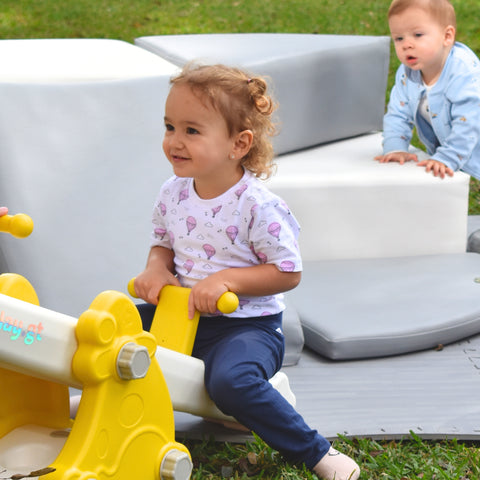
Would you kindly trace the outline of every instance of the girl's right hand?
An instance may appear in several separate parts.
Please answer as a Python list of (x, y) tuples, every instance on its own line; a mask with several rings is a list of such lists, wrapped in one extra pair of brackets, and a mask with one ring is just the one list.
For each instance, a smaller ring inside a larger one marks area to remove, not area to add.
[(169, 271), (167, 269), (162, 273), (156, 270), (146, 269), (135, 278), (134, 285), (135, 292), (138, 297), (153, 305), (157, 305), (160, 292), (165, 285), (171, 285), (180, 286), (178, 279)]

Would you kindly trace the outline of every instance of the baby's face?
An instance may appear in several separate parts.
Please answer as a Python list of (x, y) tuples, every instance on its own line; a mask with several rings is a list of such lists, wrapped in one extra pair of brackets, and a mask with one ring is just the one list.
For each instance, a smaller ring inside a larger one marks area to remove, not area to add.
[(389, 20), (389, 25), (397, 56), (402, 63), (413, 70), (420, 70), (426, 84), (433, 84), (440, 75), (449, 52), (454, 40), (454, 27), (442, 27), (428, 12), (420, 8), (414, 7), (392, 16)]

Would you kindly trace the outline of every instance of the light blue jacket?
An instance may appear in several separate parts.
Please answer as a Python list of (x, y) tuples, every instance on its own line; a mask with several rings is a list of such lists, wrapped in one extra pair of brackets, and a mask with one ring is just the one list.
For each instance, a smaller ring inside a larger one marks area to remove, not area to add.
[[(407, 151), (411, 140), (413, 126), (416, 125), (419, 138), (425, 146), (430, 157), (443, 163), (454, 170), (461, 170), (480, 179), (480, 60), (466, 45), (456, 42), (447, 59), (440, 77), (428, 93), (423, 83), (420, 71), (415, 71), (402, 64), (397, 71), (395, 85), (392, 90), (388, 109), (384, 119), (384, 152)], [(424, 94), (428, 95), (428, 103), (433, 129), (418, 111), (420, 99)]]

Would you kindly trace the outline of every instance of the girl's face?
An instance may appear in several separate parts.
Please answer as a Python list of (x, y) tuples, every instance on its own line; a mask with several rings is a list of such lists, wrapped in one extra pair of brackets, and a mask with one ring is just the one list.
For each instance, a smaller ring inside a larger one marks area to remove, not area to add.
[(163, 149), (177, 176), (194, 178), (197, 194), (203, 198), (214, 198), (227, 190), (238, 182), (244, 173), (235, 149), (235, 136), (230, 137), (224, 118), (208, 104), (204, 104), (192, 91), (188, 85), (174, 85), (171, 89), (166, 101), (165, 112), (165, 125), (166, 129), (163, 142)]
[(454, 42), (455, 30), (453, 26), (441, 27), (424, 9), (413, 7), (390, 17), (389, 25), (397, 56), (402, 63), (413, 70), (420, 70), (426, 84), (433, 84), (438, 80), (451, 47)]

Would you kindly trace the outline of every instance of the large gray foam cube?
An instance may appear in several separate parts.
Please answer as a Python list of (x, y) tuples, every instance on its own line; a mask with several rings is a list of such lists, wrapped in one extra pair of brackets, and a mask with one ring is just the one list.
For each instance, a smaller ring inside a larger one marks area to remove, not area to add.
[(148, 36), (137, 38), (135, 44), (150, 51), (179, 66), (194, 60), (203, 63), (220, 63), (242, 67), (254, 73), (268, 76), (272, 79), (276, 98), (279, 103), (280, 135), (273, 140), (277, 154), (289, 152), (328, 142), (382, 129), (390, 50), (390, 37), (376, 36), (294, 34), (213, 34)]
[(8, 206), (12, 214), (23, 212), (33, 217), (35, 228), (30, 238), (17, 239), (3, 233), (0, 238), (0, 270), (18, 273), (28, 278), (37, 291), (42, 306), (77, 317), (101, 291), (112, 289), (125, 291), (128, 280), (143, 269), (148, 252), (151, 226), (150, 218), (154, 200), (163, 181), (171, 175), (171, 168), (162, 151), (164, 105), (170, 77), (177, 67), (155, 55), (131, 44), (113, 40), (77, 39), (56, 39), (52, 40), (0, 40), (0, 96), (2, 100), (0, 111), (0, 203)]

